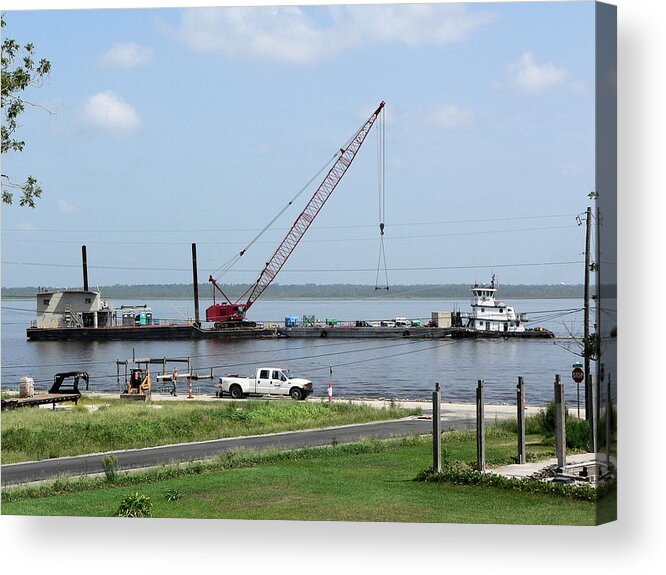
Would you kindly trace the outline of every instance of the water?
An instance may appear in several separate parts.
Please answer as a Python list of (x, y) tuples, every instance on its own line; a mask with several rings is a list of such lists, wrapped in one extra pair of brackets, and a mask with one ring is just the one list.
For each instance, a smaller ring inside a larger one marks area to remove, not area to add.
[[(275, 365), (289, 368), (296, 374), (314, 381), (314, 397), (327, 397), (330, 365), (335, 396), (430, 400), (435, 382), (441, 382), (444, 401), (474, 403), (476, 380), (484, 378), (486, 401), (490, 403), (515, 403), (517, 376), (525, 377), (527, 404), (542, 404), (552, 400), (554, 375), (562, 374), (567, 400), (575, 406), (577, 389), (570, 376), (572, 363), (580, 359), (564, 348), (579, 349), (569, 336), (582, 333), (582, 312), (565, 314), (563, 310), (580, 309), (582, 300), (553, 300), (512, 300), (505, 303), (530, 315), (530, 326), (543, 326), (560, 336), (555, 340), (459, 340), (287, 339), (108, 342), (33, 342), (27, 340), (25, 330), (35, 315), (35, 301), (2, 301), (2, 384), (4, 388), (16, 388), (22, 375), (32, 375), (37, 390), (47, 390), (56, 372), (84, 370), (91, 375), (91, 389), (98, 391), (118, 391), (116, 360), (132, 359), (133, 350), (137, 357), (190, 357), (195, 372), (206, 375), (213, 368), (215, 379), (194, 381), (194, 393), (214, 394), (217, 377), (229, 373), (250, 374), (259, 365)], [(429, 320), (432, 311), (469, 311), (469, 300), (339, 300), (287, 301), (258, 301), (249, 312), (249, 319), (259, 321), (283, 321), (286, 315), (312, 315), (322, 319), (335, 316), (338, 320), (387, 319), (399, 316)], [(193, 317), (192, 302), (163, 300), (151, 302), (154, 318)], [(112, 301), (113, 305), (145, 302)], [(186, 383), (179, 383), (180, 393), (186, 393)]]

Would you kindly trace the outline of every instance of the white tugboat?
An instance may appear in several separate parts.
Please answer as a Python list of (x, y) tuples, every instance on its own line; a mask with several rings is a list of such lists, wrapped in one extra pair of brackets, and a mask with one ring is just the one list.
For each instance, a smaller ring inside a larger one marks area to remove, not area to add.
[(497, 285), (494, 273), (490, 285), (477, 284), (472, 287), (473, 298), (471, 303), (472, 311), (469, 316), (468, 327), (480, 332), (496, 332), (519, 333), (525, 332), (525, 328), (522, 324), (527, 321), (527, 314), (517, 314), (513, 308), (496, 299)]

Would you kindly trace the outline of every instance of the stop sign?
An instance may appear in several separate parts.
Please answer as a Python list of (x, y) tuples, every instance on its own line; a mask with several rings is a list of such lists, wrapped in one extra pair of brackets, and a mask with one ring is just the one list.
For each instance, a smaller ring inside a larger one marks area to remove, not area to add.
[(582, 383), (585, 377), (584, 370), (579, 367), (575, 367), (572, 371), (572, 378), (577, 384)]

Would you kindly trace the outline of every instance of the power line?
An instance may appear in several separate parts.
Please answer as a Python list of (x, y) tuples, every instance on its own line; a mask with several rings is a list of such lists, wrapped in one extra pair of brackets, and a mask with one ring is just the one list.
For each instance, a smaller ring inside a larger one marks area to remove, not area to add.
[[(259, 231), (261, 228), (217, 228), (188, 228), (164, 230), (160, 229), (151, 230), (133, 229), (76, 229), (80, 233), (131, 233), (135, 234), (146, 233), (150, 234), (161, 233), (172, 235), (176, 233), (191, 233), (195, 232), (210, 233), (217, 233)], [(433, 221), (421, 222), (411, 222), (393, 223), (391, 227), (406, 226), (420, 226), (465, 223), (505, 221), (513, 221), (520, 220), (574, 217), (578, 214), (553, 214), (549, 215), (517, 216), (510, 217)], [(3, 231), (8, 232), (35, 233), (72, 233), (71, 229), (48, 228), (40, 229), (4, 228)], [(375, 228), (376, 225), (364, 224), (344, 225), (318, 226), (318, 229), (367, 228)], [(274, 228), (274, 231), (290, 229), (288, 228)]]
[[(418, 344), (424, 344), (423, 340), (411, 340), (389, 345), (381, 345), (350, 350), (346, 350), (295, 357), (288, 356), (284, 357), (272, 358), (267, 362), (281, 362), (288, 361), (292, 362), (344, 355), (355, 354), (383, 349), (398, 347), (411, 346)], [(255, 360), (250, 362), (229, 363), (218, 365), (211, 365), (202, 367), (193, 365), (193, 369), (200, 370), (205, 372), (215, 369), (234, 368), (257, 365)], [(101, 362), (76, 362), (76, 367), (98, 364), (116, 363), (109, 360)], [(94, 380), (102, 379), (115, 378), (116, 374), (108, 375), (94, 375)], [(45, 365), (40, 367), (60, 367), (74, 365), (73, 363), (65, 363), (61, 364)], [(3, 370), (24, 368), (24, 366), (3, 366)], [(382, 357), (388, 358), (397, 355), (406, 355), (403, 353), (393, 353)], [(35, 380), (36, 383), (52, 381), (52, 379), (39, 379)], [(430, 345), (427, 349), (431, 349), (438, 346)], [(261, 353), (266, 354), (266, 350), (261, 350)], [(380, 357), (368, 359), (369, 361)], [(430, 344), (433, 342), (429, 341), (426, 343)], [(448, 339), (446, 343), (451, 343)]]
[[(574, 223), (570, 225), (528, 228), (455, 232), (436, 234), (385, 236), (386, 242), (409, 239), (429, 239), (440, 237), (471, 236), (480, 235), (494, 235), (498, 234), (528, 232), (564, 229), (569, 229), (577, 227)], [(69, 239), (65, 240), (41, 239), (6, 238), (4, 243), (69, 244), (76, 244), (85, 243), (89, 245), (172, 245), (189, 246), (191, 242), (187, 241), (176, 242), (162, 241), (120, 241), (76, 240)], [(375, 242), (377, 237), (337, 238), (312, 238), (304, 239), (302, 243), (332, 243), (355, 242)], [(241, 246), (243, 242), (233, 241), (197, 241), (199, 245), (234, 245)], [(274, 241), (261, 241), (255, 240), (251, 244), (259, 244), (274, 245)]]
[[(580, 265), (583, 261), (577, 260), (575, 261), (545, 262), (511, 263), (497, 264), (485, 264), (462, 266), (434, 266), (412, 267), (401, 267), (387, 268), (391, 271), (429, 271), (475, 269), (558, 266), (563, 265)], [(114, 270), (145, 271), (168, 271), (191, 272), (191, 268), (153, 267), (141, 266), (110, 266), (88, 265), (88, 268)], [(304, 273), (308, 272), (319, 273), (360, 272), (364, 273), (377, 271), (373, 268), (339, 269), (310, 268), (312, 269), (283, 269), (280, 273)], [(63, 268), (80, 268), (80, 264), (47, 263), (43, 262), (23, 262), (3, 260), (1, 265), (10, 265)], [(256, 273), (257, 269), (239, 269), (228, 271), (236, 273)]]

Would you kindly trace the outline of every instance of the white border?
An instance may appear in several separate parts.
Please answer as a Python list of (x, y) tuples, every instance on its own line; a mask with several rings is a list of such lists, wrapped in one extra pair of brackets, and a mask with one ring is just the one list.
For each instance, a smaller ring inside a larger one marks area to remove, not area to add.
[[(664, 453), (657, 441), (664, 436), (658, 399), (663, 369), (661, 361), (663, 334), (660, 316), (652, 326), (640, 304), (646, 300), (647, 286), (660, 286), (663, 236), (656, 231), (663, 226), (665, 184), (663, 175), (665, 90), (663, 56), (666, 52), (664, 28), (665, 3), (645, 0), (617, 0), (619, 35), (619, 253), (620, 291), (619, 522), (598, 528), (454, 525), (387, 524), (242, 521), (132, 520), (1, 516), (0, 543), (4, 566), (9, 572), (88, 573), (186, 573), (208, 569), (212, 572), (278, 573), (412, 573), (434, 568), (446, 573), (453, 569), (474, 573), (490, 568), (495, 573), (564, 569), (579, 572), (637, 572), (643, 567), (662, 564), (660, 531), (664, 510)], [(58, 8), (217, 5), (231, 2), (146, 0), (110, 2), (91, 0), (85, 2), (57, 1)], [(1, 0), (0, 9), (53, 8), (53, 2), (30, 0)], [(256, 4), (276, 3), (257, 0)]]

